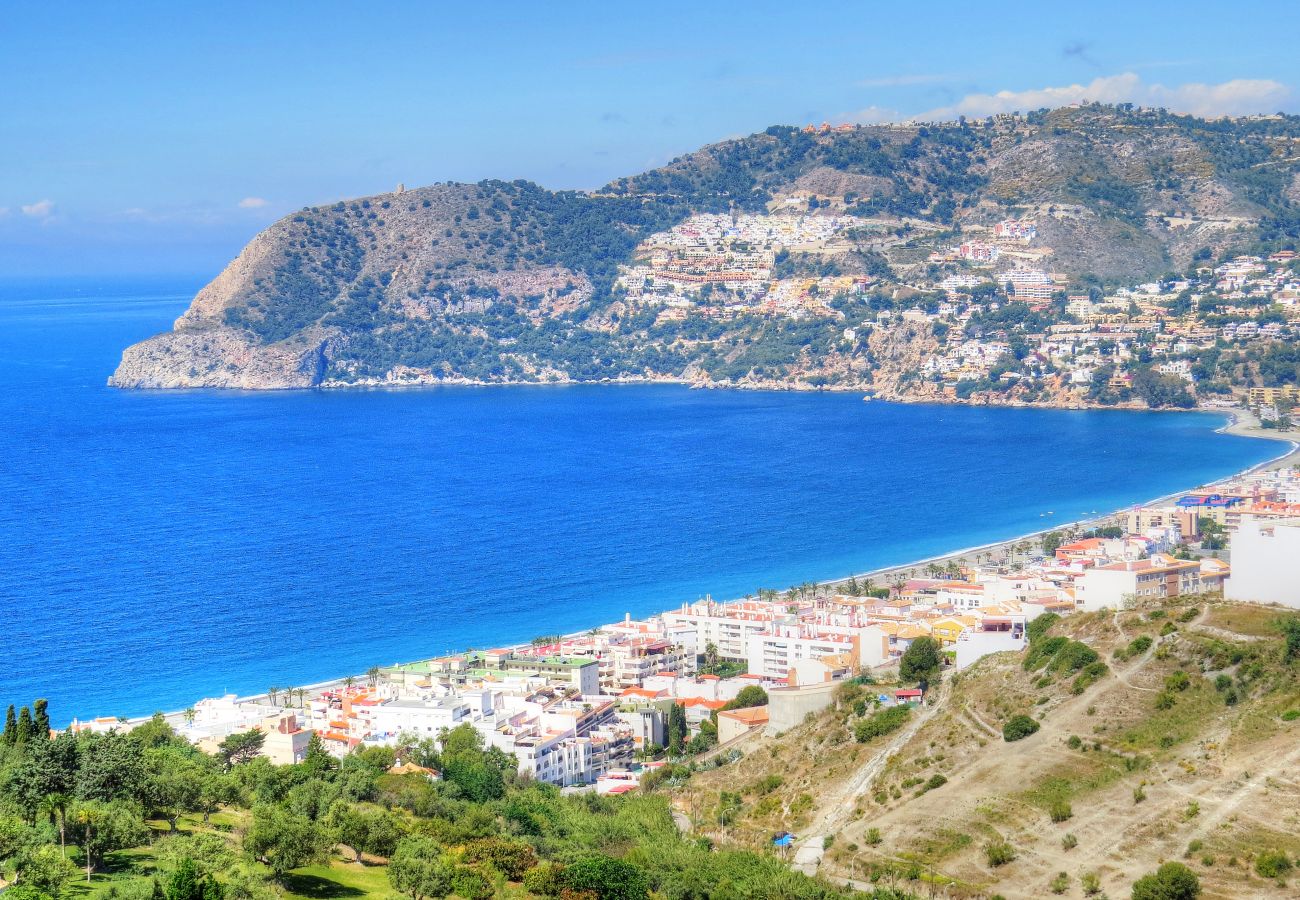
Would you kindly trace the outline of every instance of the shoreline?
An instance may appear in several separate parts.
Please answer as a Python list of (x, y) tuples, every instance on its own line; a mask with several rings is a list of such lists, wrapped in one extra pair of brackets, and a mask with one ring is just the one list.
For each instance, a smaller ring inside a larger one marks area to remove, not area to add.
[[(1227, 421), (1213, 432), (1257, 439), (1285, 442), (1289, 447), (1276, 456), (1220, 478), (1087, 518), (1064, 522), (1016, 536), (870, 570), (813, 582), (818, 587), (835, 586), (851, 580), (878, 579), (907, 572), (921, 567), (955, 561), (961, 564), (973, 563), (973, 557), (999, 551), (1009, 552), (1015, 545), (1042, 537), (1051, 532), (1096, 527), (1115, 521), (1130, 508), (1165, 502), (1193, 490), (1212, 487), (1255, 472), (1266, 471), (1292, 464), (1300, 464), (1300, 430), (1282, 432), (1261, 428), (1253, 415), (1242, 406), (1220, 409), (1173, 410), (1177, 412), (1199, 412), (1227, 416)], [(344, 685), (349, 677), (359, 684), (367, 679), (364, 673), (331, 678), (301, 686), (302, 690), (314, 693)], [(266, 692), (236, 697), (236, 702), (261, 702), (272, 705)], [(152, 714), (126, 718), (125, 723), (133, 726), (150, 720)], [(166, 720), (183, 720), (184, 709), (161, 713)], [(583, 636), (589, 628), (561, 635), (566, 638)], [(510, 649), (524, 648), (530, 645), (518, 643), (503, 645)], [(716, 601), (722, 603), (738, 602), (745, 597)], [(1163, 410), (1128, 410), (1133, 411), (1158, 412)], [(668, 610), (660, 610), (647, 615), (654, 615)]]

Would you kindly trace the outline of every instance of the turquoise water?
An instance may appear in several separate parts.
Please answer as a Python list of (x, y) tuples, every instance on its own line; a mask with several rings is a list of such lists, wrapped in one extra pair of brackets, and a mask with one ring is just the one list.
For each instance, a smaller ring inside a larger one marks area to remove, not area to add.
[(499, 644), (649, 613), (709, 593), (722, 598), (897, 563), (1020, 534), (1203, 482), (1277, 455), (1275, 444), (1213, 433), (1222, 420), (1206, 415), (992, 409), (863, 403), (859, 395), (697, 391), (672, 386), (468, 388), (331, 392), (120, 392), (104, 386), (124, 345), (164, 329), (184, 309), (195, 285), (43, 285), (0, 288), (0, 601), (4, 638), (0, 704), (49, 697), (55, 720), (180, 708), (203, 696), (297, 685), (457, 648)]

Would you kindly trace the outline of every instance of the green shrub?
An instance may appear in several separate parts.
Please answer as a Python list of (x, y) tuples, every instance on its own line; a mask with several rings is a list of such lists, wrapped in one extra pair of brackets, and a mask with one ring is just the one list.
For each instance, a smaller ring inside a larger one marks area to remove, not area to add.
[(922, 792), (926, 792), (942, 786), (947, 783), (946, 777), (941, 774), (936, 773), (929, 778), (925, 784)]
[(1146, 635), (1142, 635), (1132, 640), (1127, 649), (1128, 655), (1133, 656), (1139, 655), (1146, 652), (1151, 646), (1153, 642), (1152, 638)]
[(1014, 742), (1030, 736), (1039, 730), (1040, 724), (1029, 716), (1021, 714), (1012, 717), (1003, 727), (1003, 734), (1005, 742)]
[(1260, 853), (1256, 859), (1254, 867), (1257, 874), (1265, 878), (1279, 878), (1287, 874), (1293, 867), (1292, 861), (1285, 852), (1278, 850), (1268, 850)]
[(1071, 805), (1067, 800), (1059, 799), (1052, 802), (1049, 812), (1051, 820), (1055, 823), (1060, 823), (1072, 818), (1072, 809)]
[(1109, 670), (1105, 663), (1098, 660), (1086, 665), (1072, 683), (1071, 692), (1076, 695), (1082, 694), (1087, 688), (1107, 674)]
[(1281, 714), (1281, 718), (1283, 721), (1290, 722), (1300, 718), (1300, 709), (1290, 709)]
[(1099, 875), (1095, 872), (1086, 872), (1081, 876), (1080, 881), (1083, 892), (1085, 896), (1093, 896), (1101, 892), (1101, 884)]
[(1175, 862), (1162, 864), (1155, 873), (1146, 875), (1133, 884), (1132, 900), (1196, 900), (1200, 895), (1200, 886), (1198, 877), (1183, 864)]
[(864, 840), (869, 846), (878, 846), (883, 840), (880, 829), (876, 827), (872, 827), (867, 830)]
[(870, 716), (855, 723), (854, 728), (854, 735), (857, 742), (864, 743), (874, 738), (888, 734), (899, 729), (907, 720), (910, 714), (910, 709), (905, 706), (896, 706), (875, 712)]
[(1079, 750), (1082, 744), (1081, 738), (1077, 735), (1071, 735), (1066, 744), (1072, 749)]
[(1064, 872), (1059, 872), (1049, 884), (1049, 888), (1053, 894), (1063, 894), (1069, 887), (1070, 878), (1068, 874)]
[(1067, 833), (1062, 837), (1061, 842), (1063, 850), (1068, 852), (1078, 846), (1078, 838), (1072, 833)]
[(1191, 685), (1190, 677), (1185, 671), (1177, 670), (1165, 678), (1165, 690), (1172, 691), (1182, 692), (1187, 690)]
[(989, 866), (995, 868), (1008, 864), (1017, 857), (1014, 848), (1005, 841), (994, 841), (985, 846), (986, 859)]
[(1176, 703), (1176, 699), (1175, 695), (1166, 690), (1159, 693), (1155, 700), (1155, 709), (1162, 711), (1167, 710), (1173, 707)]

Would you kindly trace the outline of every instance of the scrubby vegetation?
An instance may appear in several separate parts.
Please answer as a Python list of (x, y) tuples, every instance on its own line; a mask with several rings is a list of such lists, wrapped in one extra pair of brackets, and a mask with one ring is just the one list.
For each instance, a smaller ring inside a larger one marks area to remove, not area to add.
[(465, 900), (497, 896), (617, 898), (755, 896), (774, 889), (789, 897), (829, 898), (841, 895), (832, 888), (792, 872), (775, 856), (708, 847), (680, 835), (662, 795), (610, 798), (589, 795), (563, 796), (556, 788), (516, 776), (514, 759), (487, 747), (468, 725), (446, 732), (438, 739), (410, 740), (400, 751), (403, 759), (442, 772), (438, 781), (419, 773), (390, 774), (397, 750), (371, 747), (336, 760), (313, 743), (303, 763), (276, 767), (257, 754), (260, 732), (235, 735), (212, 757), (177, 737), (160, 717), (127, 733), (46, 735), (25, 708), (0, 744), (0, 866), (16, 883), (7, 894), (18, 900), (49, 900), (72, 892), (79, 880), (108, 898), (186, 900), (273, 900), (278, 895), (323, 897), (403, 895), (418, 900), (454, 895)]

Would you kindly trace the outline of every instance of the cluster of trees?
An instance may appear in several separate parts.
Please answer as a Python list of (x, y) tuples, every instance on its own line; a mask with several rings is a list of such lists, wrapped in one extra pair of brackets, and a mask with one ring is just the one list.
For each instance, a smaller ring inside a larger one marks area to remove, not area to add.
[(3, 733), (0, 737), (0, 741), (5, 746), (23, 745), (37, 737), (49, 736), (50, 730), (50, 722), (48, 714), (48, 701), (44, 699), (37, 699), (30, 708), (25, 705), (17, 714), (12, 703), (7, 708)]
[[(363, 748), (338, 760), (313, 739), (302, 762), (278, 767), (260, 755), (261, 732), (232, 734), (209, 756), (176, 735), (161, 715), (125, 733), (21, 733), (15, 712), (12, 741), (0, 743), (0, 874), (12, 882), (6, 900), (52, 900), (65, 892), (80, 863), (86, 876), (111, 870), (116, 895), (133, 900), (272, 900), (303, 866), (327, 863), (335, 851), (368, 865), (384, 865), (392, 889), (414, 900), (448, 897), (481, 900), (497, 895), (508, 880), (536, 897), (645, 900), (649, 897), (758, 896), (777, 883), (785, 897), (831, 900), (844, 895), (822, 882), (792, 873), (772, 857), (730, 850), (714, 850), (680, 836), (662, 796), (606, 798), (590, 794), (569, 796), (518, 774), (514, 757), (486, 746), (475, 730), (465, 725), (431, 738), (403, 740), (398, 748)], [(117, 853), (146, 847), (159, 866), (155, 878), (121, 876), (122, 864), (107, 865)], [(441, 773), (439, 778), (390, 772), (397, 757)], [(751, 693), (740, 704), (766, 700)]]

